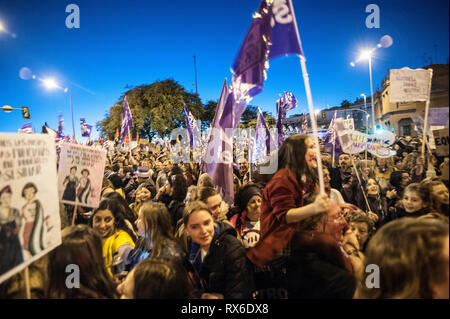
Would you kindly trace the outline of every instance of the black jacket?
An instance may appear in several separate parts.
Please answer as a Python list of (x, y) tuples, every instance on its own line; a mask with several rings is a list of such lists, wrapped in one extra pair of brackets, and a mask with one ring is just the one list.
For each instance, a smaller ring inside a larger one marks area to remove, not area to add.
[(225, 299), (250, 299), (254, 290), (254, 286), (253, 273), (250, 261), (246, 258), (246, 251), (242, 244), (237, 238), (235, 229), (227, 223), (221, 222), (216, 222), (219, 228), (211, 243), (208, 253), (204, 258), (203, 263), (199, 263), (200, 254), (198, 245), (190, 241), (189, 244), (190, 249), (189, 258), (198, 272), (200, 277), (206, 285), (205, 289), (207, 292), (223, 294)]
[(289, 258), (287, 271), (288, 277), (288, 291), (289, 299), (352, 299), (356, 288), (356, 279), (353, 274), (349, 271), (352, 267), (349, 259), (342, 252), (338, 244), (332, 236), (328, 234), (315, 232), (311, 235), (305, 232), (297, 235), (292, 248), (292, 252)]

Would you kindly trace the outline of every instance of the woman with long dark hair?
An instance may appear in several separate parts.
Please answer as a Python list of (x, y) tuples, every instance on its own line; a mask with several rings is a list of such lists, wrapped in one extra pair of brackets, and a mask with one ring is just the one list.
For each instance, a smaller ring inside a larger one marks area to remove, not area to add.
[(100, 202), (99, 207), (94, 210), (91, 221), (91, 225), (98, 235), (102, 238), (103, 246), (103, 256), (105, 264), (109, 273), (113, 276), (114, 270), (114, 265), (115, 260), (121, 260), (124, 265), (130, 252), (134, 247), (135, 236), (132, 230), (126, 224), (124, 216), (124, 208), (117, 200), (109, 199), (105, 199)]
[[(118, 298), (115, 285), (108, 273), (102, 258), (102, 240), (93, 229), (85, 225), (77, 225), (66, 228), (62, 232), (62, 244), (50, 253), (48, 269), (48, 275), (47, 298), (68, 299), (93, 298), (93, 299)], [(67, 287), (68, 274), (67, 269), (67, 265), (73, 265), (77, 267), (76, 271), (79, 275), (78, 280), (78, 286), (74, 287)]]
[(313, 193), (317, 191), (317, 175), (315, 171), (317, 167), (315, 148), (313, 140), (306, 135), (293, 135), (285, 140), (278, 151), (278, 169), (263, 191), (260, 221), (260, 239), (256, 245), (248, 250), (247, 256), (257, 266), (267, 265), (275, 259), (286, 257), (290, 254), (284, 249), (288, 247), (300, 221), (308, 217), (327, 211), (330, 206), (330, 201), (327, 195), (323, 194), (318, 196), (312, 204), (304, 206), (304, 197), (306, 193)]

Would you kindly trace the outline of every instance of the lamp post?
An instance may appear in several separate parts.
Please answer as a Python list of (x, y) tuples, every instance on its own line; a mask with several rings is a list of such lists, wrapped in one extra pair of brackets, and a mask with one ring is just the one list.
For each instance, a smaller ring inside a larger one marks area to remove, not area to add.
[(71, 94), (70, 89), (61, 87), (55, 80), (51, 78), (48, 78), (43, 80), (42, 81), (47, 88), (50, 89), (57, 88), (62, 89), (65, 91), (63, 92), (69, 93), (69, 98), (71, 114), (72, 119), (73, 139), (75, 136), (74, 122), (73, 111)]
[(370, 85), (371, 94), (372, 118), (372, 130), (375, 131), (375, 110), (373, 90), (372, 69), (372, 56), (374, 51), (378, 48), (386, 48), (390, 47), (393, 43), (393, 40), (391, 36), (388, 35), (384, 35), (380, 40), (376, 47), (368, 50), (365, 50), (361, 51), (360, 57), (355, 62), (351, 62), (350, 65), (354, 68), (355, 64), (361, 60), (368, 60), (369, 67)]
[(70, 107), (72, 120), (73, 136), (73, 137), (75, 136), (74, 121), (73, 110), (72, 103), (72, 99), (70, 90), (67, 88), (65, 88), (64, 91), (65, 92), (69, 94)]
[[(360, 56), (356, 62), (358, 62), (361, 60), (368, 60), (369, 67), (370, 87), (371, 94), (372, 116), (372, 130), (376, 129), (375, 128), (375, 111), (373, 97), (373, 90), (372, 69), (372, 54), (375, 50), (375, 48), (368, 50), (363, 50), (360, 55)], [(355, 66), (355, 62), (351, 62), (351, 66)], [(364, 98), (366, 102), (366, 98), (364, 94)]]

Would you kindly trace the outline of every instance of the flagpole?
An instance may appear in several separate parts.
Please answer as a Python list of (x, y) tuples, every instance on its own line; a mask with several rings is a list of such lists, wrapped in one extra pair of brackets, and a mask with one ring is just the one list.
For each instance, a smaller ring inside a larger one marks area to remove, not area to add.
[[(311, 91), (309, 83), (309, 79), (307, 71), (305, 62), (305, 58), (303, 55), (299, 55), (299, 56), (303, 77), (308, 105), (310, 113), (311, 121), (313, 132), (316, 151), (316, 157), (318, 173), (319, 181), (320, 193), (325, 194), (323, 177), (323, 173), (319, 142), (318, 137), (318, 132), (313, 103)], [(288, 1), (291, 7), (293, 16), (293, 22), (294, 24), (299, 46), (301, 47), (300, 37), (299, 35), (294, 8), (291, 0)]]
[(431, 91), (432, 78), (433, 74), (433, 69), (429, 69), (429, 77), (428, 96), (426, 103), (425, 110), (424, 123), (423, 132), (423, 136), (422, 149), (421, 153), (424, 158), (425, 145), (427, 142), (427, 133), (428, 115), (429, 107)]
[(371, 211), (370, 205), (369, 204), (363, 187), (361, 181), (359, 174), (357, 170), (357, 168), (353, 159), (353, 157), (351, 158), (352, 162), (355, 172), (356, 175), (362, 192), (363, 196), (365, 200), (368, 211)]

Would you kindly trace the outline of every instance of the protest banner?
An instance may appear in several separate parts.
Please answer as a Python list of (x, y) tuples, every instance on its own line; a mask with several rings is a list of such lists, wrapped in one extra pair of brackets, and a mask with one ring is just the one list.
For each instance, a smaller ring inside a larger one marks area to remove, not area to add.
[(428, 70), (424, 69), (411, 69), (406, 67), (401, 69), (391, 69), (389, 77), (390, 81), (390, 93), (389, 95), (390, 103), (417, 101), (427, 101), (429, 96), (429, 84), (432, 76)]
[(390, 157), (396, 153), (387, 147), (395, 142), (395, 136), (392, 132), (386, 131), (380, 134), (366, 134), (353, 130), (347, 130), (345, 126), (344, 119), (340, 118), (336, 118), (335, 125), (337, 133), (343, 152), (351, 154), (356, 154), (367, 150), (369, 152), (377, 157), (386, 158)]
[(435, 145), (436, 147), (436, 155), (439, 156), (449, 156), (449, 128), (444, 128), (442, 129), (433, 131)]
[(96, 208), (99, 204), (106, 157), (106, 151), (84, 146), (65, 143), (62, 145), (61, 150), (58, 173), (58, 180), (59, 200), (63, 203), (88, 207)]
[(57, 191), (56, 152), (54, 137), (44, 134), (19, 134), (1, 133), (0, 138), (0, 283), (21, 271), (30, 264), (43, 256), (56, 247), (61, 244), (61, 222), (59, 212), (58, 195)]

